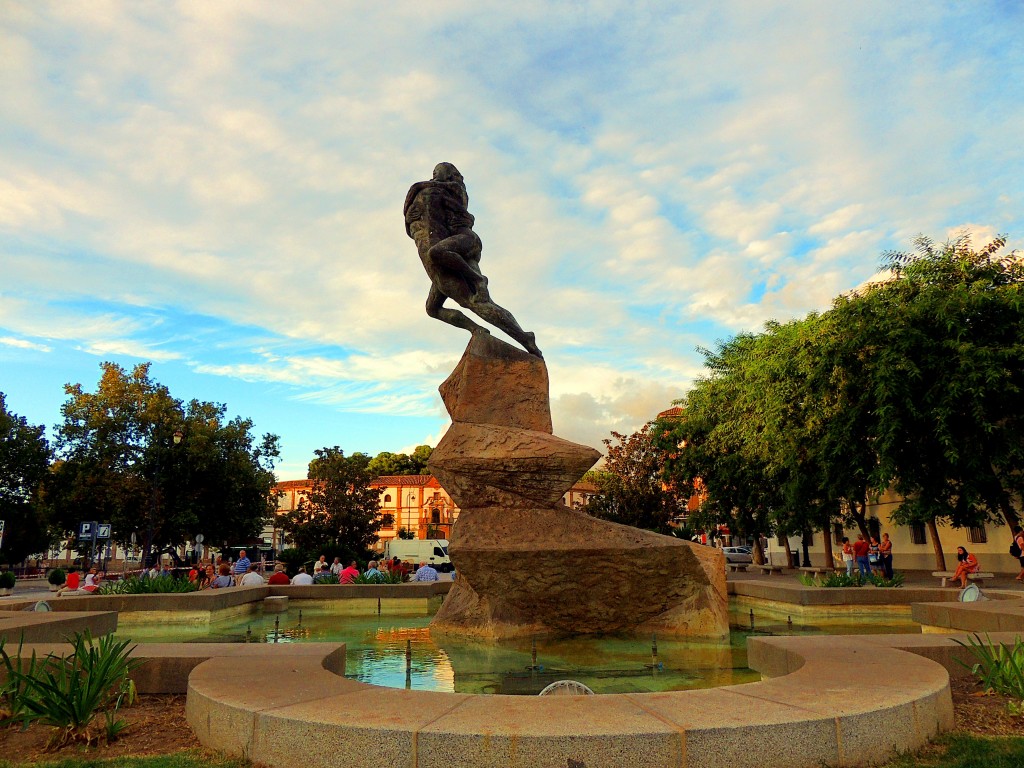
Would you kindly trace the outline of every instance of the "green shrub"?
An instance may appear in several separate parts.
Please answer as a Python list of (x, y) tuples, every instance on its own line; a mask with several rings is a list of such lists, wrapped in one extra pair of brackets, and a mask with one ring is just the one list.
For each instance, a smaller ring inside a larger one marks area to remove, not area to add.
[(11, 571), (6, 571), (0, 572), (0, 588), (7, 589), (14, 589), (17, 580), (15, 574)]
[(153, 594), (184, 593), (197, 591), (198, 586), (184, 577), (161, 576), (154, 578), (132, 576), (121, 580), (102, 583), (97, 590), (97, 594), (106, 595), (129, 594)]
[(375, 575), (367, 577), (365, 573), (361, 574), (353, 580), (352, 584), (401, 584), (404, 580), (402, 573), (387, 571), (381, 571), (379, 575)]
[(892, 579), (887, 579), (881, 576), (873, 575), (869, 576), (867, 580), (876, 587), (883, 588), (895, 588), (902, 587), (906, 578), (903, 573), (895, 572)]
[(51, 570), (47, 577), (48, 583), (55, 586), (60, 586), (66, 583), (66, 574), (64, 570), (60, 568), (56, 568)]
[(9, 667), (8, 674), (23, 690), (20, 701), (23, 711), (18, 719), (26, 723), (36, 722), (54, 727), (55, 731), (50, 740), (50, 746), (59, 746), (76, 741), (90, 743), (100, 740), (100, 734), (94, 733), (90, 727), (98, 714), (103, 714), (105, 721), (103, 736), (109, 739), (123, 729), (124, 723), (116, 718), (116, 711), (124, 704), (131, 704), (135, 697), (135, 687), (129, 676), (130, 671), (141, 664), (141, 660), (130, 659), (129, 641), (116, 642), (111, 634), (94, 641), (90, 632), (75, 633), (69, 641), (73, 647), (72, 655), (58, 658), (51, 655), (37, 667), (34, 655), (28, 672)]
[(314, 576), (314, 584), (339, 584), (339, 576), (329, 572), (327, 573), (321, 573)]
[(858, 573), (850, 576), (844, 573), (830, 573), (819, 578), (815, 578), (808, 574), (798, 574), (797, 577), (804, 586), (813, 587), (826, 587), (830, 588), (845, 587), (861, 587), (863, 584)]
[(1024, 704), (1024, 644), (1018, 635), (1012, 646), (1002, 643), (995, 645), (986, 633), (984, 643), (978, 635), (974, 634), (972, 639), (968, 637), (967, 642), (954, 640), (960, 645), (968, 649), (976, 661), (972, 666), (960, 661), (961, 665), (969, 669), (974, 676), (978, 679), (985, 691), (993, 691), (1010, 697), (1016, 700), (1008, 706), (1012, 714), (1020, 714)]

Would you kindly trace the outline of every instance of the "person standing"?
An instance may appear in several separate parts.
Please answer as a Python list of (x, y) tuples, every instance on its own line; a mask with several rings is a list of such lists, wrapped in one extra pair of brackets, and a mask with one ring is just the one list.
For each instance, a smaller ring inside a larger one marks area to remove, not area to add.
[(884, 578), (890, 580), (894, 579), (894, 574), (892, 564), (892, 543), (888, 533), (882, 533), (882, 540), (879, 545), (879, 549)]
[(330, 573), (336, 576), (340, 579), (341, 574), (345, 567), (341, 564), (340, 557), (335, 557), (332, 564), (330, 566)]
[(853, 549), (857, 564), (860, 577), (868, 577), (871, 573), (869, 554), (870, 546), (863, 533), (859, 533), (857, 541), (853, 545)]
[(245, 549), (239, 552), (239, 559), (234, 563), (233, 570), (233, 574), (237, 583), (249, 570), (251, 563), (250, 559), (247, 557)]
[(855, 564), (855, 557), (853, 548), (848, 537), (842, 537), (842, 557), (846, 570), (847, 577), (852, 577)]
[(869, 551), (868, 555), (870, 568), (873, 574), (876, 575), (881, 574), (882, 568), (879, 543), (875, 536), (871, 536), (869, 540)]
[(1020, 564), (1021, 568), (1020, 572), (1015, 580), (1020, 581), (1024, 581), (1024, 530), (1017, 526), (1014, 530), (1014, 541), (1009, 553), (1017, 558)]

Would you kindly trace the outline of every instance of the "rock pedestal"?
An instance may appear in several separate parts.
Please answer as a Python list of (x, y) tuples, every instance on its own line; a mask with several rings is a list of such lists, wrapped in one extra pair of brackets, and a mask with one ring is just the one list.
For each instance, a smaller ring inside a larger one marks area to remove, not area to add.
[(563, 494), (601, 457), (597, 450), (560, 439), (552, 434), (546, 367), (543, 360), (483, 333), (474, 334), (460, 363), (439, 390), (454, 423), (431, 455), (428, 466), (461, 509), (448, 550), (459, 577), (431, 624), (432, 630), (491, 638), (538, 634), (590, 634), (631, 631), (720, 638), (729, 634), (724, 566), (720, 551), (643, 530), (604, 521), (563, 506)]

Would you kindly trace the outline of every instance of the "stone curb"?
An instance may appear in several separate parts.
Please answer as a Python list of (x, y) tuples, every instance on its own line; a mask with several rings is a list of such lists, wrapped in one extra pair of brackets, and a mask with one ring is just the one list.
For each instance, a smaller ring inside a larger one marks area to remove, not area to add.
[[(259, 661), (220, 656), (198, 665), (189, 676), (187, 717), (203, 745), (277, 768), (335, 768), (338, 764), (423, 766), (608, 767), (636, 764), (652, 768), (790, 768), (856, 765), (920, 746), (954, 724), (948, 671), (931, 657), (951, 665), (958, 646), (946, 636), (809, 637), (752, 638), (749, 642), (750, 665), (765, 675), (763, 682), (713, 689), (665, 693), (564, 697), (477, 696), (380, 688), (341, 678), (324, 668), (324, 657), (292, 655), (293, 646), (280, 646)], [(885, 680), (884, 695), (852, 695), (871, 680)]]

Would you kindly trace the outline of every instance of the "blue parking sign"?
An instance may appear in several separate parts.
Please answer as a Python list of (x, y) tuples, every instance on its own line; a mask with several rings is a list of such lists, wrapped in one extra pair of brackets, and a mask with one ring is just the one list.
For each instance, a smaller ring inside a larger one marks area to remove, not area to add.
[(93, 522), (81, 522), (79, 530), (79, 538), (87, 538), (91, 539), (93, 535)]

